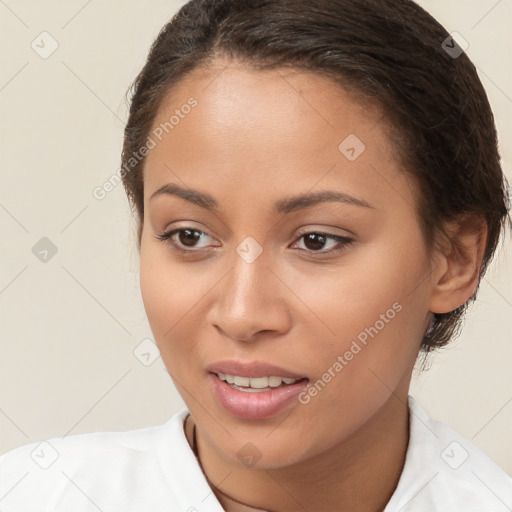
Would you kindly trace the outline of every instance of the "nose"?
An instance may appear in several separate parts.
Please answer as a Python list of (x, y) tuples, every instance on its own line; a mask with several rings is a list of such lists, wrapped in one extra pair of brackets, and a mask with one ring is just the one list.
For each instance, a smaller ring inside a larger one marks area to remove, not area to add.
[(265, 332), (267, 337), (278, 336), (287, 332), (291, 326), (290, 291), (279, 278), (274, 270), (269, 267), (267, 259), (263, 253), (256, 260), (249, 263), (235, 253), (232, 267), (216, 289), (215, 299), (209, 313), (209, 323), (215, 327), (223, 335), (238, 341), (249, 342), (257, 341)]

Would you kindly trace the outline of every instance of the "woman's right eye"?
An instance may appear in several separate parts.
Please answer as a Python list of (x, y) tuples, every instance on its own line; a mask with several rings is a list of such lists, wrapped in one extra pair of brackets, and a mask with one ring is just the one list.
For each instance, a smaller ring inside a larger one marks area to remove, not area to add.
[[(188, 227), (185, 228), (178, 228), (170, 231), (155, 235), (156, 239), (165, 243), (180, 252), (187, 253), (197, 252), (201, 249), (205, 249), (207, 247), (200, 247), (197, 250), (196, 242), (210, 236), (203, 231)], [(179, 239), (177, 242), (175, 238)], [(186, 247), (193, 247), (191, 249)], [(176, 238), (175, 235), (179, 235)]]

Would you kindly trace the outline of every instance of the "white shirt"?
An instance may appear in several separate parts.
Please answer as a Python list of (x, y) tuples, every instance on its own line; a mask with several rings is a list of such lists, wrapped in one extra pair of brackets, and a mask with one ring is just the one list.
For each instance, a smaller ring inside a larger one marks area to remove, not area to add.
[[(6, 512), (210, 512), (224, 512), (222, 507), (209, 486), (198, 462), (186, 439), (183, 426), (188, 411), (184, 408), (162, 425), (122, 432), (100, 432), (72, 435), (29, 444), (13, 449), (0, 457), (0, 512)], [(484, 453), (443, 423), (431, 419), (410, 394), (407, 400), (410, 412), (410, 435), (405, 464), (397, 487), (384, 512), (503, 512), (512, 510), (512, 479)]]

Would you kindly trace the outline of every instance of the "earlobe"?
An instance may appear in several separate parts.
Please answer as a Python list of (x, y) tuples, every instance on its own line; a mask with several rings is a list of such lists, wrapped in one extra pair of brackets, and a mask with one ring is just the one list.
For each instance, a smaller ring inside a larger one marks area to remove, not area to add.
[(480, 272), (487, 240), (487, 224), (483, 218), (465, 216), (457, 221), (451, 221), (445, 224), (446, 235), (450, 239), (444, 250), (438, 254), (438, 259), (433, 273), (434, 279), (429, 310), (434, 313), (446, 313), (456, 309), (469, 300), (478, 285)]

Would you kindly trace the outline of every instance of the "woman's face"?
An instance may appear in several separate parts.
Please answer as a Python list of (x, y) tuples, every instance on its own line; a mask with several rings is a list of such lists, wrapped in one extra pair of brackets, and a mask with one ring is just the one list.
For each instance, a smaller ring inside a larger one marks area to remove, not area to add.
[[(279, 467), (304, 460), (337, 445), (373, 417), (393, 394), (406, 402), (411, 371), (428, 321), (432, 277), (416, 210), (417, 192), (393, 156), (383, 120), (327, 78), (288, 70), (258, 71), (231, 64), (227, 69), (220, 65), (207, 71), (194, 71), (162, 105), (150, 135), (153, 140), (144, 171), (145, 215), (141, 241), (140, 278), (144, 307), (162, 358), (207, 444), (229, 461), (244, 465), (240, 455), (250, 442), (256, 446), (260, 467)], [(217, 373), (260, 379), (236, 379), (242, 389), (232, 388)], [(305, 379), (291, 384), (267, 376)], [(166, 240), (156, 238), (175, 229), (183, 229)], [(167, 193), (154, 193), (168, 184)]]

